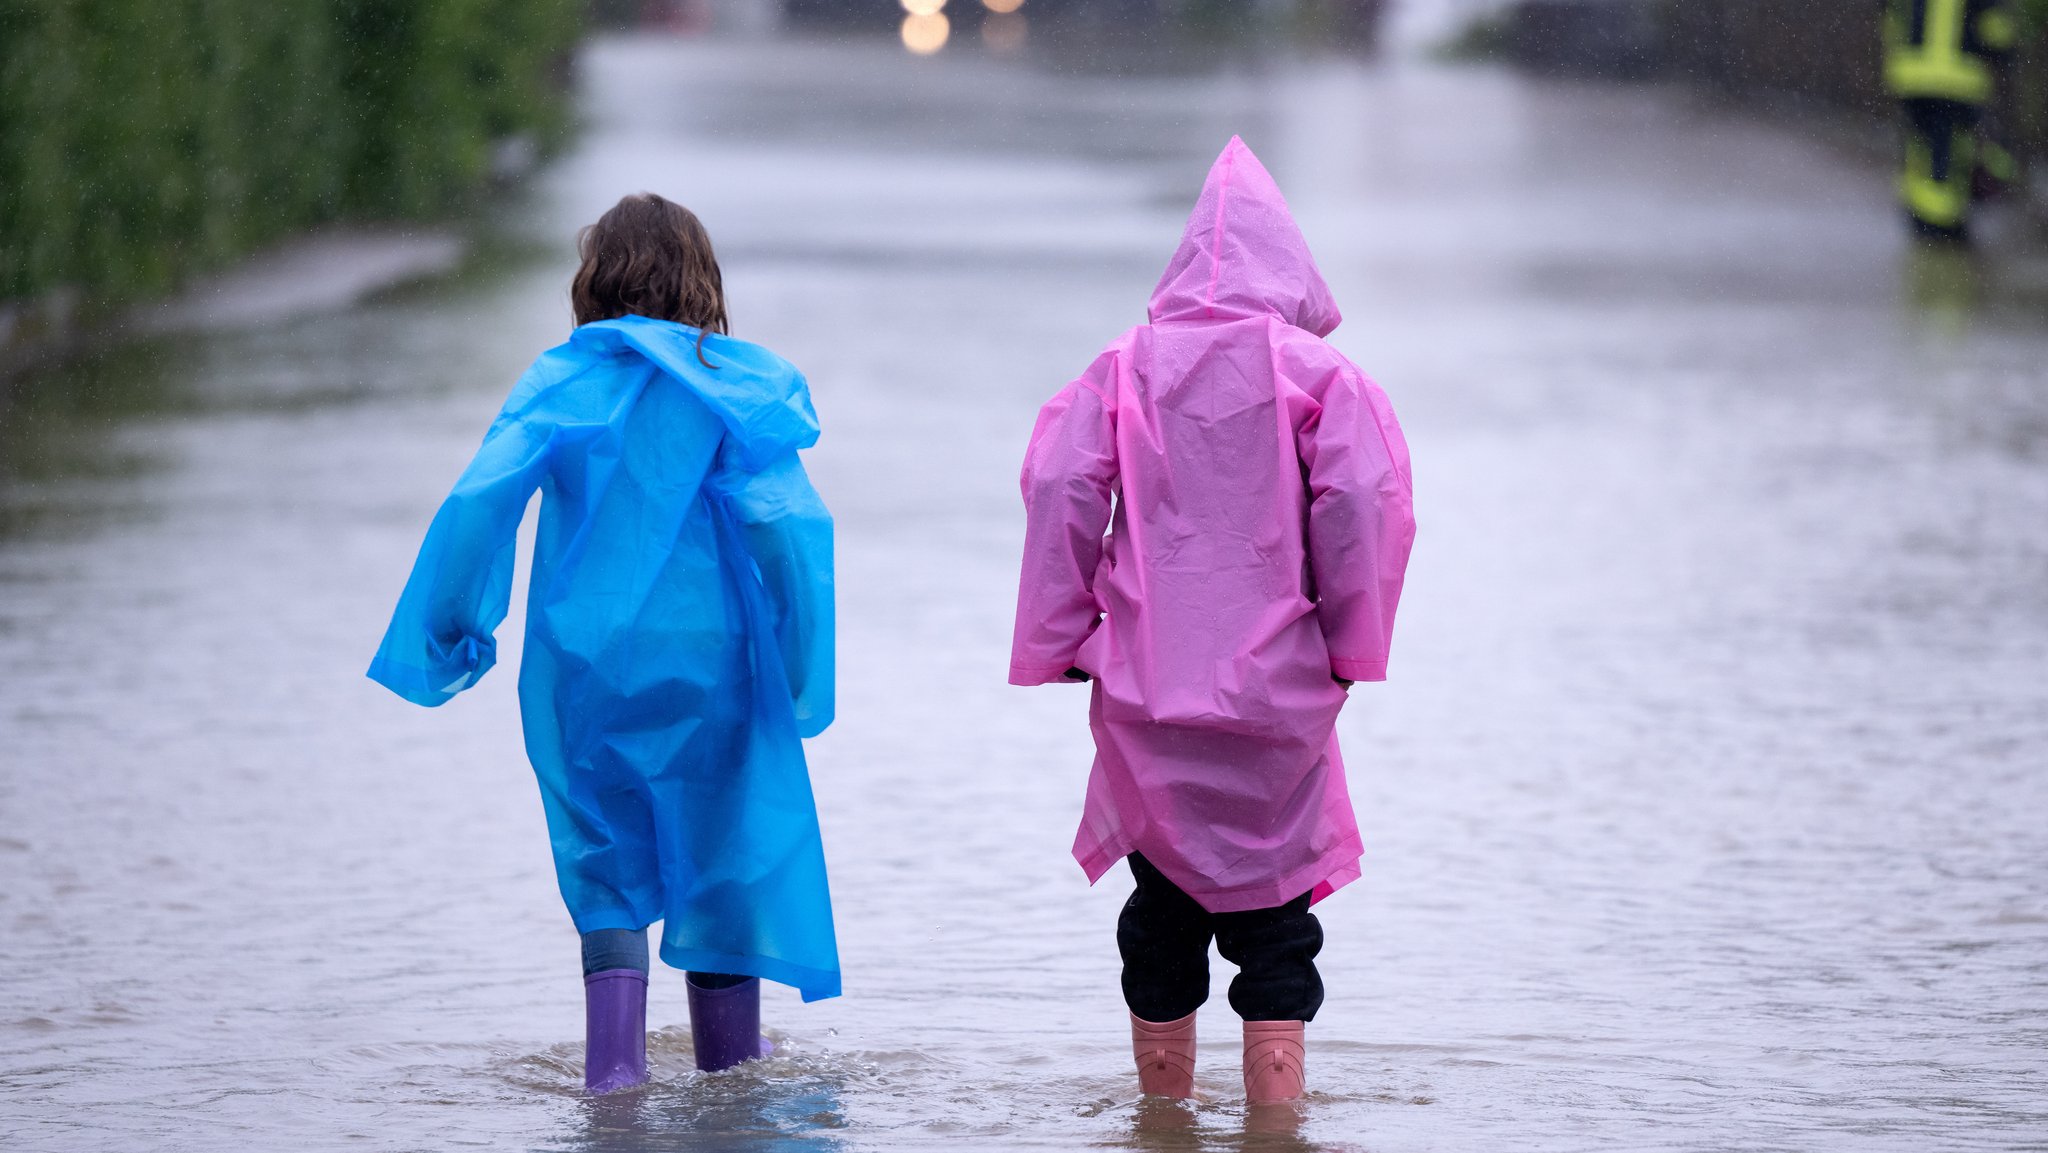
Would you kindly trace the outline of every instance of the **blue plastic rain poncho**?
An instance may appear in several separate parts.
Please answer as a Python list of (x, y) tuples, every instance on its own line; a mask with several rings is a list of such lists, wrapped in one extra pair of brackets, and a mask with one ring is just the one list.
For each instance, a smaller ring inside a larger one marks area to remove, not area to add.
[(796, 456), (819, 436), (805, 380), (790, 364), (755, 344), (707, 334), (700, 363), (696, 328), (629, 316), (585, 325), (527, 370), (433, 522), (369, 676), (411, 702), (437, 706), (473, 684), (495, 664), (494, 631), (507, 614), (517, 528), (533, 491), (544, 492), (528, 599), (527, 637), (520, 686), (526, 745), (539, 779), (561, 891), (579, 932), (663, 922), (660, 957), (678, 968), (760, 976), (796, 987), (807, 1001), (838, 994), (840, 981), (822, 846), (801, 741), (830, 724), (834, 690), (831, 521)]

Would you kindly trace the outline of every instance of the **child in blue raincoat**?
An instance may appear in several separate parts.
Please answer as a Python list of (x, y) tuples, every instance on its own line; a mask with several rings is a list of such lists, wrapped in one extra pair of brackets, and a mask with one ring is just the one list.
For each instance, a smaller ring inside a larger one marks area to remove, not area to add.
[(576, 327), (567, 342), (542, 354), (517, 384), (435, 519), (368, 676), (413, 703), (436, 707), (477, 682), (495, 663), (494, 632), (508, 611), (517, 529), (533, 492), (543, 493), (528, 599), (526, 644), (519, 683), (527, 751), (538, 776), (560, 889), (583, 943), (587, 1014), (586, 1085), (599, 1092), (645, 1080), (646, 926), (661, 921), (660, 958), (687, 973), (698, 1066), (716, 1070), (760, 1054), (758, 978), (794, 985), (806, 1001), (837, 995), (840, 981), (823, 852), (801, 741), (830, 724), (834, 695), (831, 519), (797, 458), (820, 434), (803, 375), (768, 349), (729, 337), (720, 273), (708, 236), (693, 213), (656, 195), (626, 196), (583, 233), (572, 295)]

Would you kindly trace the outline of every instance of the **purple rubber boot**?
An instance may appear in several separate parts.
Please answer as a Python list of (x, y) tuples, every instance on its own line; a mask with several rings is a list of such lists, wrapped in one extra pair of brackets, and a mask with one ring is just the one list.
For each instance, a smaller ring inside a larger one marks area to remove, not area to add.
[(586, 1090), (603, 1094), (646, 1082), (646, 1008), (647, 974), (636, 969), (612, 969), (586, 975)]
[(758, 978), (749, 978), (739, 984), (719, 989), (703, 988), (694, 980), (686, 979), (691, 1029), (697, 1067), (704, 1072), (715, 1072), (771, 1054), (773, 1046), (760, 1032), (760, 982)]

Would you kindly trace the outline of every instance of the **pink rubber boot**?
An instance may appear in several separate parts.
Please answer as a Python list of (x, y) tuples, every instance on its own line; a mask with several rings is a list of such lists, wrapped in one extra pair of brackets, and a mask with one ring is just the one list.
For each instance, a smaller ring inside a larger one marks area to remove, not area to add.
[(1243, 1072), (1248, 1104), (1269, 1104), (1295, 1100), (1303, 1094), (1305, 1083), (1304, 1021), (1245, 1021), (1244, 1026)]
[(1144, 1093), (1183, 1099), (1192, 1097), (1196, 1050), (1196, 1014), (1191, 1013), (1175, 1021), (1160, 1023), (1146, 1021), (1133, 1014), (1131, 1018), (1134, 1055), (1137, 1063), (1141, 1089)]

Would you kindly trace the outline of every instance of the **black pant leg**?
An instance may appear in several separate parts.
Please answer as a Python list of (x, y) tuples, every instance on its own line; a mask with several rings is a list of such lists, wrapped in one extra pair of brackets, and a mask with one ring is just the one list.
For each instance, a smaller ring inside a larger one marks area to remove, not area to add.
[(1209, 986), (1208, 951), (1212, 936), (1211, 915), (1136, 852), (1128, 858), (1136, 886), (1118, 921), (1117, 940), (1123, 961), (1122, 984), (1129, 1010), (1144, 1021), (1170, 1022), (1195, 1012), (1207, 998)]
[(1977, 134), (1981, 111), (1971, 105), (1949, 100), (1916, 98), (1902, 101), (1906, 124), (1902, 185), (1909, 217), (1918, 233), (1932, 237), (1957, 240), (1965, 239), (1978, 162)]
[(1976, 158), (1975, 139), (1982, 111), (1970, 105), (1949, 101), (1932, 101), (1927, 118), (1927, 131), (1934, 149), (1935, 179), (1944, 182), (1961, 182), (1967, 184), (1974, 173)]
[(1229, 1000), (1234, 1010), (1246, 1021), (1312, 1021), (1324, 999), (1324, 987), (1313, 961), (1324, 941), (1319, 921), (1309, 910), (1310, 894), (1304, 894), (1280, 907), (1214, 915), (1216, 945), (1224, 958), (1239, 966), (1240, 972), (1230, 985)]

